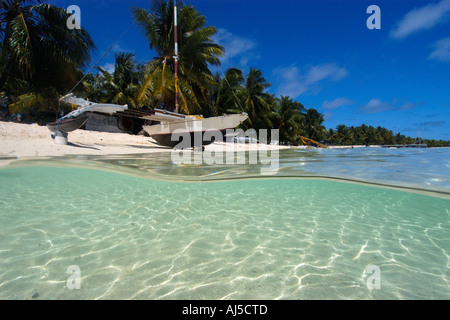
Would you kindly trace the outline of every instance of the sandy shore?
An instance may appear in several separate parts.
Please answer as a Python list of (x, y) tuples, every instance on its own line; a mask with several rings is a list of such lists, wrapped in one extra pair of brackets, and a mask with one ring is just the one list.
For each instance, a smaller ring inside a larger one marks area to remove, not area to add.
[[(4, 165), (16, 159), (35, 157), (62, 156), (71, 155), (109, 155), (132, 154), (142, 154), (158, 152), (171, 152), (171, 149), (156, 144), (152, 138), (122, 133), (111, 133), (81, 130), (77, 130), (69, 133), (68, 140), (68, 145), (57, 145), (51, 136), (52, 133), (44, 126), (40, 126), (36, 124), (25, 124), (0, 121), (0, 165)], [(234, 151), (267, 149), (285, 149), (290, 147), (253, 144), (235, 144), (216, 143), (206, 146), (206, 150), (212, 151), (225, 149)]]

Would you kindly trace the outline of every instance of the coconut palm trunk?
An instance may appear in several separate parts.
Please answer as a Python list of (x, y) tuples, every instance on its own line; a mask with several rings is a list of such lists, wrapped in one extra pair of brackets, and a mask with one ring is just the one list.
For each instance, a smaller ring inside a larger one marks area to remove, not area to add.
[[(198, 113), (208, 102), (207, 93), (210, 87), (214, 82), (214, 77), (209, 69), (209, 65), (220, 65), (219, 57), (223, 55), (223, 47), (213, 42), (211, 38), (217, 31), (215, 27), (205, 25), (207, 20), (191, 6), (178, 5), (178, 40), (179, 44), (178, 63), (178, 83), (179, 111), (186, 114)], [(157, 52), (158, 56), (147, 64), (141, 87), (137, 95), (137, 105), (144, 106), (152, 105), (157, 107), (161, 106), (168, 110), (175, 110), (175, 73), (174, 30), (174, 1), (155, 0), (150, 11), (139, 8), (132, 9), (132, 13), (148, 40), (151, 49)]]

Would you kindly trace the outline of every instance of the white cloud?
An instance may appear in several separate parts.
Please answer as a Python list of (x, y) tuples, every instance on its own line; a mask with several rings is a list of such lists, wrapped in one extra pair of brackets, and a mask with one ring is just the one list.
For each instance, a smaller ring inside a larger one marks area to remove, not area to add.
[(401, 110), (407, 110), (415, 108), (416, 105), (414, 103), (408, 102), (404, 104), (403, 104), (401, 108)]
[(402, 39), (421, 30), (429, 29), (440, 23), (444, 21), (448, 18), (450, 10), (450, 0), (442, 0), (437, 3), (433, 3), (426, 6), (420, 8), (416, 8), (406, 14), (397, 24), (390, 32), (390, 36), (395, 39)]
[(310, 68), (306, 76), (306, 84), (313, 84), (320, 81), (328, 78), (332, 80), (337, 81), (347, 76), (348, 72), (345, 68), (339, 67), (335, 64), (323, 64), (315, 66)]
[(429, 58), (439, 60), (439, 61), (450, 62), (450, 37), (448, 37), (440, 40), (435, 43), (433, 47), (434, 47), (434, 51), (430, 54)]
[(326, 121), (330, 121), (332, 120), (334, 116), (332, 112), (328, 111), (325, 111), (323, 114), (325, 122)]
[(236, 67), (246, 67), (249, 62), (254, 58), (258, 56), (256, 54), (254, 51), (257, 45), (256, 41), (249, 38), (240, 36), (233, 34), (225, 29), (219, 29), (217, 34), (213, 36), (213, 41), (224, 47), (225, 51), (224, 55), (221, 59), (222, 65), (229, 65), (234, 63), (239, 65)]
[(303, 75), (297, 67), (293, 66), (286, 68), (277, 68), (274, 72), (280, 80), (280, 84), (277, 90), (277, 95), (289, 96), (294, 99), (307, 92), (314, 90), (321, 90), (318, 86), (319, 83), (326, 80), (338, 81), (346, 77), (349, 72), (344, 68), (332, 63), (327, 63), (310, 67)]
[(115, 69), (115, 64), (113, 63), (107, 63), (100, 67), (100, 68), (110, 73), (114, 73)]
[(280, 79), (280, 84), (277, 90), (277, 95), (288, 96), (295, 99), (295, 98), (304, 93), (307, 89), (300, 79), (300, 70), (296, 67), (291, 67), (289, 68), (281, 68), (277, 69), (274, 73), (276, 73)]
[(369, 101), (366, 105), (361, 108), (361, 112), (362, 111), (366, 113), (376, 113), (388, 111), (395, 109), (394, 105), (389, 103), (383, 102), (379, 99), (374, 98)]
[(322, 108), (329, 110), (337, 109), (338, 108), (344, 106), (352, 105), (354, 102), (346, 98), (337, 98), (332, 101), (324, 101), (322, 105)]
[(122, 46), (118, 43), (117, 43), (113, 45), (111, 53), (112, 52), (114, 53), (125, 52), (129, 50), (125, 50), (123, 46)]

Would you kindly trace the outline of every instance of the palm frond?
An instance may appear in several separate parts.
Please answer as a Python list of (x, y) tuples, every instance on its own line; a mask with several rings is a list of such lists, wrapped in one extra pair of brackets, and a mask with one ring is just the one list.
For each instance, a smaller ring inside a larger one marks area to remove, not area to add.
[[(179, 78), (180, 90), (179, 94), (182, 112), (190, 113), (203, 108), (199, 105), (206, 105), (208, 101), (208, 93), (215, 82), (214, 78), (208, 66), (220, 64), (219, 57), (223, 55), (224, 48), (213, 42), (211, 38), (217, 32), (215, 27), (205, 27), (206, 19), (191, 6), (180, 5), (178, 10), (179, 22), (178, 26), (179, 34)], [(174, 54), (174, 23), (173, 0), (155, 0), (150, 11), (137, 8), (132, 8), (132, 13), (141, 29), (149, 41), (150, 48), (158, 53), (158, 61), (164, 61), (164, 67), (151, 63), (143, 78), (142, 86), (137, 95), (138, 104), (145, 100), (154, 99), (164, 102), (167, 108), (173, 108), (174, 102), (174, 84), (172, 80), (175, 71)], [(164, 90), (161, 86), (167, 86)]]

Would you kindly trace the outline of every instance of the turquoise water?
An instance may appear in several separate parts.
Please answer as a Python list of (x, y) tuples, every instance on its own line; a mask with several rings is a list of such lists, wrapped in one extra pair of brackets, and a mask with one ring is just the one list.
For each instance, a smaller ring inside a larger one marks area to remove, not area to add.
[[(447, 149), (415, 151), (364, 148), (368, 150), (329, 150), (319, 151), (297, 150), (280, 153), (280, 168), (273, 177), (258, 177), (258, 165), (174, 165), (167, 154), (156, 154), (152, 156), (79, 157), (18, 161), (0, 170), (0, 299), (177, 299), (450, 299), (450, 230), (449, 153)], [(71, 266), (79, 267), (80, 289), (70, 289), (68, 282), (72, 275), (66, 271)]]

